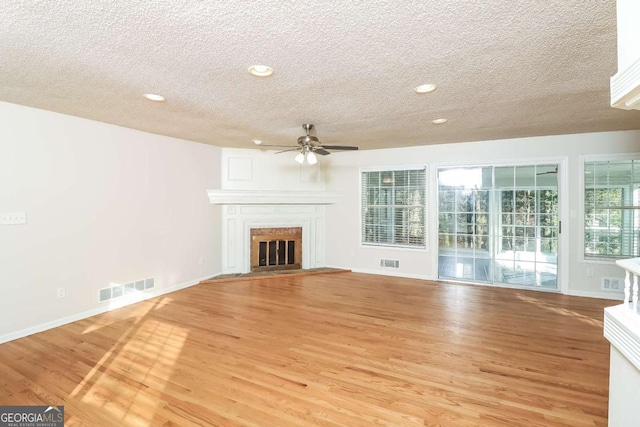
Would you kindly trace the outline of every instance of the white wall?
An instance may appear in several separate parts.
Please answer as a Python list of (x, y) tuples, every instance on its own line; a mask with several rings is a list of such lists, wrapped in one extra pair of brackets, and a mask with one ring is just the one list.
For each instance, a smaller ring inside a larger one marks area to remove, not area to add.
[[(154, 276), (157, 294), (173, 287), (187, 285), (220, 272), (220, 208), (209, 203), (206, 188), (220, 188), (220, 148), (142, 132), (83, 119), (6, 103), (0, 103), (0, 212), (27, 211), (27, 225), (0, 226), (0, 341), (90, 313), (106, 309), (109, 303), (98, 303), (98, 290), (113, 283), (123, 283)], [(66, 298), (58, 299), (55, 293), (59, 287), (66, 287)]]
[(293, 160), (297, 152), (292, 152), (277, 154), (273, 151), (267, 151), (253, 148), (245, 149), (222, 148), (222, 189), (235, 190), (324, 190), (325, 169), (321, 161), (323, 157), (319, 155), (320, 161), (317, 165), (299, 164)]
[[(438, 273), (437, 266), (437, 223), (435, 203), (435, 170), (438, 165), (471, 164), (485, 164), (493, 162), (521, 162), (533, 159), (566, 160), (567, 193), (561, 203), (566, 203), (566, 213), (573, 212), (574, 216), (567, 215), (563, 224), (563, 238), (569, 247), (563, 256), (568, 257), (564, 276), (567, 293), (580, 295), (622, 297), (617, 293), (603, 293), (600, 288), (600, 280), (602, 276), (623, 277), (623, 271), (611, 263), (588, 263), (582, 260), (580, 203), (583, 191), (580, 185), (580, 163), (582, 155), (593, 154), (624, 153), (640, 152), (640, 131), (614, 132), (540, 137), (455, 144), (449, 144), (333, 154), (325, 159), (326, 187), (328, 191), (339, 191), (343, 193), (338, 204), (327, 207), (327, 246), (326, 255), (327, 265), (364, 271), (424, 278), (436, 278)], [(428, 249), (424, 251), (364, 247), (360, 245), (360, 203), (359, 172), (361, 167), (410, 165), (427, 164), (429, 196), (433, 207), (428, 209), (429, 220)], [(381, 257), (400, 260), (400, 269), (383, 268), (379, 266)], [(587, 277), (587, 268), (593, 268), (593, 277)]]

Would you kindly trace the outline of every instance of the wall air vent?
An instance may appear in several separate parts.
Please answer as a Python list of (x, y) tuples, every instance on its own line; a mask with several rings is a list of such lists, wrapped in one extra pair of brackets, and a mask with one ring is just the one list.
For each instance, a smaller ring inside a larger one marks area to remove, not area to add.
[(624, 291), (624, 278), (606, 277), (601, 278), (601, 287), (603, 290), (618, 291)]
[(108, 287), (99, 290), (99, 302), (104, 302), (124, 296), (142, 292), (155, 287), (155, 279), (153, 278), (142, 279), (125, 284), (114, 284)]
[(112, 288), (104, 288), (99, 291), (99, 301), (102, 302), (110, 300), (112, 297)]
[(399, 268), (399, 260), (385, 259), (381, 259), (380, 261), (380, 265), (381, 267), (390, 268)]

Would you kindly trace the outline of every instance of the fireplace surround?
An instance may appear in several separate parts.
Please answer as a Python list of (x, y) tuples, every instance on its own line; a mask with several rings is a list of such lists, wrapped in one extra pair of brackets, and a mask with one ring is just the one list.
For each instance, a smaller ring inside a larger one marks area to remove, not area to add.
[(207, 190), (211, 204), (221, 205), (222, 223), (221, 249), (222, 265), (222, 274), (245, 273), (251, 272), (251, 246), (252, 241), (251, 230), (261, 228), (301, 228), (302, 239), (300, 247), (300, 268), (307, 269), (325, 267), (325, 205), (335, 203), (338, 199), (338, 195), (332, 192), (318, 191), (232, 190)]

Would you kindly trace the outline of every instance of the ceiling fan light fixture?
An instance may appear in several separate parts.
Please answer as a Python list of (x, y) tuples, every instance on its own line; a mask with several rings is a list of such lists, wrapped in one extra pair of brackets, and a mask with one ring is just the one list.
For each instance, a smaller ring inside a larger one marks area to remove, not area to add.
[(308, 164), (313, 165), (317, 163), (317, 157), (314, 153), (310, 151), (307, 155), (307, 160)]
[(432, 92), (437, 89), (437, 85), (429, 83), (430, 84), (423, 84), (415, 87), (414, 90), (416, 93), (421, 94)]
[(303, 164), (305, 159), (305, 154), (301, 152), (295, 156), (295, 161), (299, 163), (299, 164)]
[(273, 74), (273, 70), (271, 67), (264, 65), (254, 65), (250, 67), (249, 67), (248, 71), (252, 74), (259, 77), (265, 77), (269, 76)]

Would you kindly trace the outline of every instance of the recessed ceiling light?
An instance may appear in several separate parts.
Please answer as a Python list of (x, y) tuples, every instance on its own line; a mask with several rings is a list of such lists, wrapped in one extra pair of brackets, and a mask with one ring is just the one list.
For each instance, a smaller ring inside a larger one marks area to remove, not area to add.
[(156, 94), (148, 93), (142, 95), (149, 100), (159, 102), (165, 101), (166, 98), (164, 96)]
[(433, 91), (438, 87), (434, 84), (423, 84), (414, 88), (415, 92), (420, 94), (424, 93), (428, 93)]
[(262, 143), (263, 141), (258, 139), (253, 139), (253, 142), (257, 145), (263, 144)]
[(431, 122), (434, 124), (443, 124), (447, 122), (449, 120), (445, 118), (437, 118), (439, 119), (435, 119)]
[(256, 65), (249, 67), (249, 69), (248, 69), (250, 73), (256, 76), (263, 77), (269, 76), (273, 74), (273, 69), (270, 67), (263, 65)]

